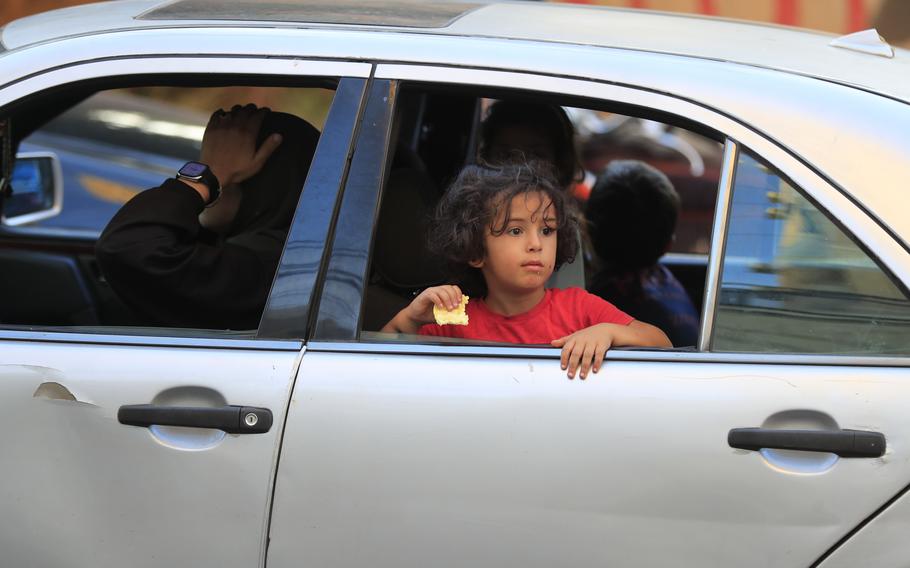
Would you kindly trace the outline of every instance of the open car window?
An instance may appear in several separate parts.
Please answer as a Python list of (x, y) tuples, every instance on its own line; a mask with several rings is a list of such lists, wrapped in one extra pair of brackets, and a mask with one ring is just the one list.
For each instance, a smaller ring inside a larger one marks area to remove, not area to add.
[(533, 97), (525, 94), (456, 90), (441, 94), (437, 90), (405, 87), (399, 95), (390, 135), (387, 171), (381, 194), (361, 320), (360, 339), (370, 341), (460, 342), (420, 336), (384, 334), (379, 331), (423, 289), (451, 281), (442, 263), (425, 247), (434, 209), (461, 168), (484, 161), (484, 125), (497, 101), (533, 102), (559, 107), (569, 120), (571, 150), (579, 170), (565, 189), (585, 228), (577, 237), (580, 248), (575, 262), (556, 273), (547, 286), (563, 288), (571, 286), (593, 290), (597, 275), (608, 265), (598, 254), (586, 225), (585, 207), (599, 174), (611, 163), (622, 160), (646, 164), (662, 173), (674, 187), (680, 202), (675, 231), (659, 264), (679, 283), (679, 300), (691, 306), (685, 310), (693, 331), (680, 345), (695, 346), (697, 334), (697, 315), (701, 309), (708, 250), (720, 172), (723, 146), (716, 140), (684, 128), (647, 118), (617, 113), (604, 108), (580, 107), (577, 100)]
[[(117, 270), (98, 261), (98, 238), (123, 206), (147, 191), (172, 183), (176, 172), (185, 162), (199, 160), (203, 134), (212, 112), (251, 102), (307, 121), (314, 132), (303, 160), (310, 161), (333, 99), (335, 79), (313, 79), (309, 85), (288, 87), (247, 85), (201, 86), (148, 85), (86, 91), (74, 86), (71, 95), (37, 93), (13, 108), (11, 122), (29, 130), (17, 147), (19, 156), (53, 156), (58, 164), (63, 197), (56, 215), (23, 224), (5, 224), (0, 230), (0, 270), (4, 275), (0, 290), (4, 298), (0, 311), (0, 326), (9, 329), (64, 331), (98, 334), (190, 336), (254, 337), (297, 200), (289, 198), (282, 206), (288, 221), (268, 234), (268, 240), (227, 232), (216, 234), (201, 227), (192, 215), (183, 221), (175, 242), (231, 250), (223, 255), (208, 254), (210, 265), (199, 272), (220, 270), (224, 256), (255, 258), (247, 270), (238, 270), (237, 279), (251, 278), (262, 300), (241, 319), (218, 319), (208, 315), (231, 310), (229, 277), (213, 284), (170, 281), (160, 270), (163, 264), (193, 263), (199, 252), (185, 246), (182, 253), (170, 249), (150, 252), (144, 266), (129, 266), (135, 275), (128, 283), (119, 282)], [(142, 294), (154, 294), (155, 286), (175, 288), (187, 308), (174, 307), (168, 316)], [(192, 312), (194, 304), (205, 305), (199, 318), (180, 316)], [(144, 293), (132, 294), (135, 281), (143, 285)], [(114, 261), (122, 264), (131, 260), (127, 252)], [(165, 257), (171, 253), (186, 255), (184, 260)], [(27, 176), (21, 175), (23, 191), (28, 191)], [(152, 199), (142, 207), (162, 207)], [(304, 177), (294, 189), (299, 196)], [(143, 282), (142, 271), (147, 269), (147, 287)], [(136, 224), (148, 222), (137, 216)]]

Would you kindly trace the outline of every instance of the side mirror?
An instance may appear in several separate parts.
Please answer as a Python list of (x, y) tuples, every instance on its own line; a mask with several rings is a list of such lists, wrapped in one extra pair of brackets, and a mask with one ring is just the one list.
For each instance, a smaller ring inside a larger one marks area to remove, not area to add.
[(52, 152), (24, 152), (17, 155), (11, 175), (12, 195), (7, 198), (3, 204), (2, 224), (6, 226), (17, 226), (53, 217), (61, 213), (63, 201), (63, 176), (59, 158)]

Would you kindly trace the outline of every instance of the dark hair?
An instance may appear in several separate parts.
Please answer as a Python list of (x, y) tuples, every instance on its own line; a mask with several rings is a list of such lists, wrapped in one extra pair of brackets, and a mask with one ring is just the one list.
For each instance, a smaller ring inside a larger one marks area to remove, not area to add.
[[(483, 164), (496, 166), (497, 158), (491, 155), (492, 143), (500, 132), (509, 127), (520, 126), (535, 130), (552, 143), (554, 159), (553, 165), (555, 178), (561, 189), (568, 189), (574, 182), (581, 181), (584, 175), (576, 153), (574, 142), (574, 127), (562, 107), (553, 104), (510, 100), (499, 100), (491, 106), (482, 124), (482, 137), (479, 155)], [(530, 157), (520, 156), (520, 162)]]
[[(552, 205), (556, 217), (557, 241), (555, 268), (573, 260), (577, 252), (579, 222), (573, 203), (553, 177), (549, 165), (541, 162), (506, 164), (498, 167), (468, 166), (462, 169), (437, 206), (428, 240), (428, 249), (445, 261), (449, 274), (469, 295), (482, 296), (486, 294), (486, 285), (479, 270), (470, 266), (470, 262), (483, 258), (485, 253), (484, 243), (487, 231), (498, 236), (505, 231), (510, 220), (510, 203), (514, 197), (539, 192), (545, 196), (543, 207)], [(502, 210), (506, 213), (498, 227), (493, 225)]]
[(617, 160), (611, 162), (599, 176), (587, 202), (585, 212), (588, 223), (588, 229), (595, 251), (605, 262), (617, 268), (638, 269), (653, 265), (664, 253), (674, 234), (680, 206), (680, 199), (671, 182), (662, 172), (642, 162), (633, 160)]

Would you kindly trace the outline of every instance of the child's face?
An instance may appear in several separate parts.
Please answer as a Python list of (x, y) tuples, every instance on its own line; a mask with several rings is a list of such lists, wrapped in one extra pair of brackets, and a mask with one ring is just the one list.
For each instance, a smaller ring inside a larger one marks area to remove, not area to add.
[(507, 209), (503, 206), (485, 236), (485, 255), (483, 259), (471, 263), (473, 267), (480, 268), (491, 293), (504, 292), (523, 293), (537, 289), (543, 290), (546, 282), (554, 270), (557, 249), (556, 214), (554, 206), (542, 193), (534, 192), (514, 197), (508, 205), (509, 221), (502, 233), (494, 233), (492, 229), (501, 227)]

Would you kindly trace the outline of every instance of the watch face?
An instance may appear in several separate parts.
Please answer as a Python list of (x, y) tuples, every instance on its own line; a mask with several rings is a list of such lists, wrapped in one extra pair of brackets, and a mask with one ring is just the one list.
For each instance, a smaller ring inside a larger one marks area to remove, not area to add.
[(203, 173), (208, 167), (204, 164), (196, 162), (188, 162), (180, 169), (178, 173), (183, 176), (192, 177), (197, 177), (203, 174)]

